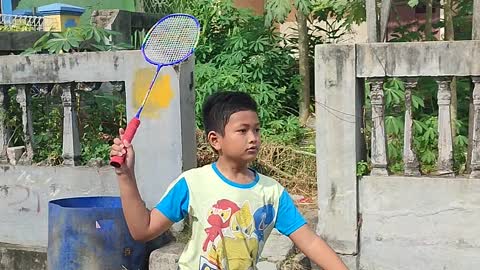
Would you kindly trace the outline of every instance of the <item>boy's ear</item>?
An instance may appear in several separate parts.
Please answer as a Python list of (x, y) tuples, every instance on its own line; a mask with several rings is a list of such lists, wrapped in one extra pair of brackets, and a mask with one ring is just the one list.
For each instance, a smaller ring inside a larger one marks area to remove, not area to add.
[(220, 136), (217, 132), (213, 131), (210, 131), (207, 135), (207, 139), (211, 146), (218, 152), (221, 148), (219, 141), (220, 137)]

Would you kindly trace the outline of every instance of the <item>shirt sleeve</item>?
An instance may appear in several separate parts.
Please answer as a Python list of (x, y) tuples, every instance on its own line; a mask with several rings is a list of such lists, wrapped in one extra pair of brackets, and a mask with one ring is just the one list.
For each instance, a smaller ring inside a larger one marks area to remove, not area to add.
[(159, 211), (163, 214), (169, 219), (173, 222), (178, 222), (183, 219), (188, 215), (189, 203), (189, 190), (185, 178), (180, 178), (177, 182), (172, 184), (165, 194), (161, 200), (155, 207)]
[(287, 236), (288, 236), (307, 223), (303, 216), (298, 210), (290, 196), (286, 190), (284, 190), (281, 195), (279, 202), (278, 212), (275, 227), (279, 232)]

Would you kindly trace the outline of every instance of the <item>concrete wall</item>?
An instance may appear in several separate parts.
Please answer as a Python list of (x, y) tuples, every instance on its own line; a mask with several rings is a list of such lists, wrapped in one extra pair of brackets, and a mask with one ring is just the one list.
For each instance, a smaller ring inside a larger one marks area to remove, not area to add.
[(317, 230), (341, 256), (351, 269), (376, 270), (411, 269), (433, 270), (442, 269), (480, 269), (480, 232), (478, 228), (480, 217), (480, 179), (447, 178), (365, 177), (359, 180), (356, 175), (356, 162), (365, 159), (361, 132), (363, 117), (362, 109), (364, 98), (363, 87), (365, 78), (440, 76), (480, 76), (480, 41), (456, 41), (452, 42), (392, 43), (338, 45), (317, 45), (315, 59), (315, 81), (317, 168), (319, 220)]
[[(361, 105), (355, 103), (360, 99), (356, 96), (360, 92), (355, 71), (355, 45), (340, 45), (335, 47), (329, 46), (318, 46), (315, 67), (316, 131), (318, 195), (319, 219), (316, 231), (338, 252), (342, 254), (355, 255), (358, 251), (356, 163), (360, 161), (353, 150), (360, 147), (362, 137), (354, 131), (359, 131), (361, 126), (361, 120), (346, 115), (360, 115)], [(340, 121), (330, 109), (332, 106), (343, 112), (342, 119), (346, 118), (346, 121)]]
[(467, 76), (480, 75), (480, 62), (475, 60), (480, 58), (480, 41), (466, 41), (444, 42), (435, 41), (433, 42), (387, 43), (365, 44), (360, 44), (356, 45), (357, 51), (357, 77), (365, 78), (380, 77), (408, 77), (431, 76)]
[(361, 269), (376, 270), (439, 269), (448, 269), (463, 270), (480, 268), (480, 181), (476, 179), (463, 179), (392, 177), (364, 177), (360, 182), (360, 211), (363, 219), (360, 235), (361, 250), (360, 263)]
[[(137, 180), (141, 194), (148, 207), (153, 207), (160, 199), (170, 182), (178, 176), (182, 171), (195, 166), (195, 130), (193, 76), (193, 59), (179, 66), (163, 68), (141, 117), (142, 122), (133, 141), (137, 156), (136, 165)], [(46, 207), (48, 200), (55, 198), (87, 195), (118, 195), (112, 167), (106, 167), (99, 170), (94, 168), (32, 167), (5, 167), (4, 173), (0, 175), (0, 241), (14, 244), (46, 246), (47, 232), (47, 216)], [(61, 83), (74, 81), (78, 82), (125, 81), (128, 119), (133, 117), (147, 90), (156, 68), (145, 62), (139, 51), (118, 51), (120, 52), (84, 53), (57, 55), (7, 56), (0, 57), (0, 84)]]
[(53, 199), (76, 196), (118, 195), (118, 190), (114, 173), (112, 169), (108, 167), (98, 169), (88, 168), (48, 167), (22, 166), (3, 166), (0, 172), (0, 216), (0, 242), (29, 246), (46, 247), (48, 238), (48, 226), (47, 222), (48, 212), (48, 201)]

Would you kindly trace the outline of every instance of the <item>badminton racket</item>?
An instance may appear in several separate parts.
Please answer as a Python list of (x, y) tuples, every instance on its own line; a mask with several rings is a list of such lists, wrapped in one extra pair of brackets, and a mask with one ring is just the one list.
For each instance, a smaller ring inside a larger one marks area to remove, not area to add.
[[(132, 140), (140, 124), (140, 116), (157, 78), (162, 67), (176, 65), (188, 59), (193, 53), (198, 42), (200, 31), (200, 22), (191, 14), (171, 14), (159, 20), (149, 31), (144, 39), (141, 47), (141, 51), (146, 61), (149, 63), (157, 66), (156, 72), (151, 82), (148, 90), (137, 112), (127, 125), (122, 139), (130, 143)], [(120, 167), (124, 162), (126, 154), (122, 156), (115, 156), (111, 157), (110, 164), (115, 167)]]

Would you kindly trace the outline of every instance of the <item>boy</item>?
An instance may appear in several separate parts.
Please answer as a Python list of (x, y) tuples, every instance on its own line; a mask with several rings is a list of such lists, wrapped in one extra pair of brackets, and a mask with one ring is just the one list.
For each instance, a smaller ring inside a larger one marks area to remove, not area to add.
[[(258, 173), (248, 167), (249, 163), (255, 160), (260, 146), (260, 125), (255, 101), (247, 94), (238, 92), (220, 92), (210, 96), (203, 105), (203, 120), (208, 142), (218, 155), (218, 160), (213, 164), (187, 171), (172, 182), (161, 200), (153, 210), (149, 212), (144, 205), (137, 188), (134, 172), (134, 152), (131, 144), (116, 138), (111, 150), (111, 155), (126, 155), (126, 161), (122, 167), (116, 169), (124, 213), (132, 238), (141, 241), (148, 241), (165, 232), (173, 223), (181, 220), (188, 215), (192, 223), (192, 236), (179, 261), (179, 269), (220, 269), (239, 270), (256, 269), (256, 264), (265, 242), (273, 228), (288, 236), (303, 253), (325, 270), (343, 270), (348, 269), (331, 248), (308, 227), (286, 190), (276, 181)], [(121, 128), (120, 138), (124, 132)]]

